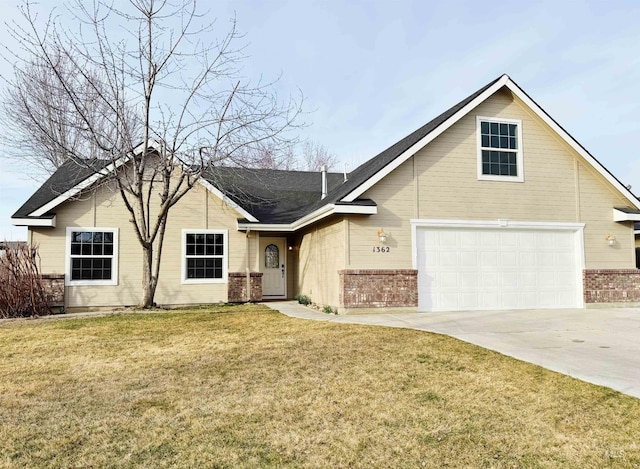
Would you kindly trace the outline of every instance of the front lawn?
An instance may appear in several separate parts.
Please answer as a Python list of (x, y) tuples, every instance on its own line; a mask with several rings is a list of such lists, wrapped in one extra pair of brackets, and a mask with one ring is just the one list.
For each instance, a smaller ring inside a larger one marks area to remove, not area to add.
[(93, 318), (4, 322), (0, 327), (0, 467), (358, 467), (640, 467), (640, 400), (554, 373), (447, 337), (410, 330), (315, 322), (288, 318), (261, 306), (222, 306), (194, 311), (117, 315)]

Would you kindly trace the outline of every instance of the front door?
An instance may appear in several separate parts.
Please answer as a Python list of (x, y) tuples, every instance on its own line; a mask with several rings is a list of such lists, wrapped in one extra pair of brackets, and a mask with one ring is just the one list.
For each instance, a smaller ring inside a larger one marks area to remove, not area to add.
[(260, 237), (260, 270), (263, 274), (262, 281), (263, 297), (270, 298), (286, 298), (286, 238), (264, 238)]

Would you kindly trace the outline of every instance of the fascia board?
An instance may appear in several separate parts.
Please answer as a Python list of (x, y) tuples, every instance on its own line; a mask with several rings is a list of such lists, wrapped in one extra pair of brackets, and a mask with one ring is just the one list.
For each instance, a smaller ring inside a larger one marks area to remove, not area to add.
[(370, 188), (385, 177), (395, 169), (457, 122), (472, 110), (505, 85), (509, 80), (508, 75), (503, 75), (497, 82), (461, 109), (416, 143), (373, 176), (359, 186), (340, 200), (346, 202), (352, 202)]
[(617, 222), (630, 221), (640, 221), (640, 213), (627, 213), (614, 208), (613, 211), (613, 221)]
[(377, 206), (361, 206), (339, 205), (334, 205), (334, 213), (339, 214), (366, 214), (368, 215), (377, 214)]
[(17, 226), (23, 226), (46, 227), (56, 227), (56, 217), (55, 215), (51, 218), (11, 218), (12, 225)]
[(243, 217), (252, 222), (258, 222), (259, 220), (252, 215), (247, 211), (236, 203), (223, 194), (223, 192), (221, 191), (212, 184), (204, 179), (205, 178), (200, 177), (198, 181), (202, 186), (215, 195), (221, 200), (238, 212)]

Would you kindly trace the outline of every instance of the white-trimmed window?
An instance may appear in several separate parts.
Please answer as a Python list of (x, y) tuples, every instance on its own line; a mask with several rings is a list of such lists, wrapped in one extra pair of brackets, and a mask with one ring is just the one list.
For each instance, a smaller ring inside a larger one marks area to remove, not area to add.
[(183, 229), (182, 234), (182, 283), (227, 283), (228, 248), (228, 230), (199, 230)]
[(118, 285), (118, 228), (98, 228), (66, 227), (66, 254), (65, 258), (66, 270), (65, 281), (66, 285)]
[(477, 127), (478, 155), (478, 180), (524, 182), (523, 167), (522, 140), (522, 124), (521, 120), (491, 118), (478, 116), (476, 119)]

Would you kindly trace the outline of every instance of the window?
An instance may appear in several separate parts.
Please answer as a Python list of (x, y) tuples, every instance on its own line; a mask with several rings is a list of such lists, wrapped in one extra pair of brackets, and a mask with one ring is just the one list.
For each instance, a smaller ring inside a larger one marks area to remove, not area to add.
[(227, 230), (183, 230), (182, 234), (183, 238), (182, 243), (183, 247), (182, 278), (182, 283), (221, 283), (226, 282), (227, 274)]
[(279, 250), (277, 246), (273, 244), (269, 244), (265, 249), (265, 268), (280, 268), (279, 254)]
[(114, 228), (82, 228), (68, 227), (66, 235), (66, 272), (65, 281), (67, 285), (118, 285), (118, 271), (117, 267), (118, 253), (118, 230)]
[(478, 180), (511, 181), (520, 182), (524, 180), (523, 175), (522, 152), (521, 121), (517, 120), (509, 120), (481, 117), (477, 117), (478, 153)]

